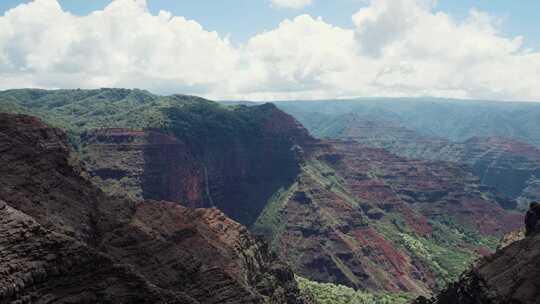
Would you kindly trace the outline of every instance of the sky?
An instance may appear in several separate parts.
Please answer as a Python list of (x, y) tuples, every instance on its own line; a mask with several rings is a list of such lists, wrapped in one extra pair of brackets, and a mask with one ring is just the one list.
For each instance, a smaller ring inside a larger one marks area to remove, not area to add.
[(27, 0), (1, 0), (0, 5), (0, 89), (29, 87), (46, 88), (80, 88), (118, 87), (139, 88), (160, 94), (192, 94), (214, 99), (276, 100), (283, 99), (314, 99), (386, 96), (429, 96), (474, 99), (540, 101), (540, 0), (509, 1), (505, 0), (185, 0)]

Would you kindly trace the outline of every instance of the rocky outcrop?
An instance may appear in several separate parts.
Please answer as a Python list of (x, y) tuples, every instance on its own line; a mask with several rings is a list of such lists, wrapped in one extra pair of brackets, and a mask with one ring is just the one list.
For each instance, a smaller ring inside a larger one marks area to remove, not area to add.
[(175, 202), (181, 202), (191, 207), (211, 207), (211, 202), (207, 199), (205, 190), (206, 184), (204, 166), (200, 165), (188, 146), (174, 136), (159, 130), (136, 130), (116, 128), (114, 129), (100, 129), (83, 133), (80, 139), (84, 145), (82, 153), (85, 157), (86, 164), (93, 179), (101, 188), (112, 194), (126, 193), (134, 198), (143, 199), (165, 200)]
[(497, 250), (499, 250), (506, 247), (511, 244), (524, 238), (525, 238), (525, 230), (523, 229), (519, 229), (506, 234), (505, 234), (499, 242), (498, 247), (497, 245)]
[(514, 242), (482, 260), (469, 271), (463, 274), (459, 281), (450, 285), (434, 298), (429, 300), (424, 298), (418, 299), (415, 303), (448, 304), (497, 304), (510, 303), (531, 304), (540, 302), (540, 283), (537, 279), (540, 275), (540, 267), (538, 263), (540, 256), (540, 234), (532, 233), (524, 239)]
[(0, 303), (142, 303), (199, 303), (186, 295), (161, 289), (152, 284), (127, 265), (119, 264), (108, 256), (71, 237), (48, 230), (30, 217), (0, 201)]
[[(269, 198), (279, 189), (290, 185), (299, 172), (299, 163), (315, 141), (298, 122), (272, 105), (268, 104), (254, 107), (241, 107), (230, 115), (237, 115), (242, 119), (229, 126), (231, 134), (211, 134), (204, 137), (204, 143), (174, 133), (175, 125), (169, 129), (149, 129), (141, 130), (119, 129), (103, 129), (88, 131), (82, 135), (83, 152), (84, 158), (94, 179), (102, 188), (111, 193), (118, 193), (125, 188), (133, 196), (139, 198), (177, 202), (190, 207), (217, 207), (234, 219), (246, 225), (251, 225), (259, 215)], [(254, 120), (253, 125), (244, 126), (249, 120)], [(299, 145), (306, 149), (298, 149)], [(194, 129), (199, 126), (189, 126)], [(250, 116), (245, 119), (242, 115)], [(179, 120), (177, 124), (184, 123)]]
[(107, 196), (90, 182), (69, 151), (65, 134), (29, 116), (0, 114), (0, 198), (3, 202), (0, 206), (0, 303), (48, 303), (52, 301), (75, 303), (302, 303), (291, 270), (271, 254), (264, 243), (253, 238), (245, 228), (215, 209), (189, 209), (174, 203), (154, 201), (137, 202), (124, 198)]
[(267, 236), (281, 257), (292, 262), (292, 267), (299, 275), (318, 281), (332, 282), (367, 290), (403, 291), (426, 294), (454, 279), (470, 262), (493, 249), (487, 247), (488, 240), (494, 240), (519, 227), (522, 220), (521, 214), (507, 211), (497, 204), (495, 195), (481, 187), (478, 179), (467, 166), (453, 163), (432, 161), (417, 161), (395, 156), (382, 149), (370, 148), (353, 141), (326, 141), (303, 164), (301, 173), (293, 185), (275, 196), (252, 228), (256, 232)]
[(531, 202), (529, 209), (526, 214), (525, 219), (525, 236), (529, 236), (540, 232), (540, 204), (537, 202), (533, 202), (532, 204)]
[[(459, 162), (471, 166), (474, 174), (479, 177), (482, 184), (493, 188), (509, 199), (501, 200), (501, 205), (508, 209), (516, 208), (516, 198), (522, 209), (526, 210), (527, 206), (526, 202), (531, 200), (540, 199), (539, 193), (536, 189), (535, 183), (540, 173), (540, 150), (527, 142), (508, 137), (480, 136), (473, 137), (463, 142), (455, 142), (448, 139), (424, 134), (406, 127), (396, 118), (378, 119), (371, 115), (363, 115), (355, 113), (351, 113), (338, 116), (321, 126), (313, 124), (310, 131), (314, 131), (316, 135), (323, 137), (337, 138), (347, 140), (354, 140), (368, 146), (383, 148), (394, 154), (413, 159)], [(340, 127), (333, 127), (334, 123)]]

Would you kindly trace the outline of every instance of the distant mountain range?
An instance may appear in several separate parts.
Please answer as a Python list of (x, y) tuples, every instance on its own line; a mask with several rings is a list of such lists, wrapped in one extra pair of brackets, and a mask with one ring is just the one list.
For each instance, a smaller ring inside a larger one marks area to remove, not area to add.
[(290, 101), (282, 102), (275, 102), (280, 108), (294, 116), (311, 131), (315, 137), (332, 137), (345, 127), (335, 120), (336, 116), (347, 114), (353, 114), (369, 117), (371, 121), (381, 121), (394, 123), (425, 136), (439, 137), (458, 142), (467, 140), (473, 137), (498, 137), (511, 138), (529, 143), (540, 148), (540, 105), (536, 103), (459, 100), (431, 98), (366, 98), (353, 100)]
[(483, 185), (494, 187), (496, 191), (513, 201), (508, 204), (516, 204), (525, 211), (529, 201), (540, 199), (538, 188), (540, 173), (540, 152), (538, 148), (540, 137), (540, 105), (533, 103), (520, 103), (429, 99), (376, 99), (348, 101), (282, 102), (277, 103), (279, 107), (291, 114), (306, 126), (311, 133), (320, 138), (331, 138), (353, 140), (368, 146), (383, 148), (392, 153), (412, 159), (437, 160), (464, 163), (472, 167), (474, 173), (480, 178)]

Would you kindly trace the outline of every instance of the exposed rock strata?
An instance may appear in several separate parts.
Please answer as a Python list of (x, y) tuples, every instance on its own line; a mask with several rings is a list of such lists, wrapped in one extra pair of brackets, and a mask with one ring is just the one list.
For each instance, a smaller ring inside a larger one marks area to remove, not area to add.
[(383, 148), (395, 154), (414, 159), (449, 161), (463, 163), (472, 167), (474, 173), (479, 177), (482, 184), (491, 187), (509, 199), (501, 201), (501, 205), (506, 208), (516, 208), (516, 202), (511, 201), (517, 199), (521, 206), (527, 210), (526, 200), (540, 199), (540, 194), (536, 190), (535, 183), (540, 175), (540, 150), (534, 146), (523, 141), (510, 138), (496, 137), (474, 137), (462, 142), (454, 142), (450, 140), (433, 136), (428, 136), (407, 128), (395, 121), (389, 120), (383, 120), (377, 121), (367, 116), (355, 114), (342, 115), (339, 120), (343, 127), (334, 133), (332, 137), (348, 140), (354, 140), (369, 146)]
[[(316, 141), (294, 119), (271, 106), (262, 109), (272, 114), (264, 117), (263, 135), (255, 147), (248, 142), (232, 138), (228, 145), (201, 155), (189, 144), (162, 130), (133, 131), (126, 129), (104, 129), (89, 132), (82, 138), (92, 174), (101, 184), (122, 183), (134, 185), (135, 193), (146, 198), (171, 200), (189, 206), (213, 206), (238, 219), (272, 242), (272, 247), (283, 259), (291, 262), (296, 273), (314, 280), (333, 282), (368, 290), (406, 291), (426, 294), (442, 282), (434, 268), (439, 266), (419, 255), (409, 242), (407, 235), (427, 240), (434, 235), (432, 221), (449, 220), (482, 236), (497, 238), (518, 227), (521, 217), (506, 211), (496, 204), (498, 198), (483, 188), (467, 166), (438, 161), (413, 161), (393, 155), (381, 149), (370, 148), (351, 141), (340, 142)], [(476, 256), (488, 253), (490, 249), (463, 236), (455, 246), (465, 255)]]
[(0, 242), (0, 303), (48, 303), (52, 301), (75, 303), (301, 303), (292, 272), (269, 252), (264, 244), (250, 236), (245, 228), (214, 209), (188, 209), (173, 203), (149, 201), (137, 203), (127, 199), (109, 197), (96, 188), (84, 175), (69, 151), (65, 133), (48, 127), (38, 120), (27, 116), (0, 114), (0, 190), (1, 210), (0, 231), (2, 235)]
[(295, 145), (309, 146), (314, 141), (298, 122), (272, 105), (268, 104), (252, 108), (253, 114), (263, 116), (256, 126), (259, 133), (245, 137), (236, 136), (209, 143), (201, 148), (195, 143), (180, 139), (164, 130), (153, 130), (105, 129), (89, 131), (82, 136), (83, 152), (92, 176), (107, 191), (115, 193), (122, 189), (127, 189), (131, 195), (140, 198), (177, 202), (192, 207), (217, 207), (234, 219), (248, 225), (252, 224), (264, 207), (268, 199), (280, 188), (290, 185), (299, 172), (299, 159), (310, 149), (294, 149)]
[(524, 239), (514, 242), (481, 261), (469, 271), (463, 274), (459, 281), (452, 284), (434, 298), (429, 300), (424, 298), (418, 299), (415, 303), (448, 304), (504, 304), (509, 303), (530, 304), (539, 303), (540, 299), (540, 266), (538, 262), (540, 258), (540, 237), (539, 233), (534, 233)]
[(370, 148), (351, 141), (326, 141), (304, 162), (302, 172), (293, 185), (271, 202), (254, 227), (255, 231), (267, 235), (282, 258), (293, 262), (294, 271), (313, 280), (328, 281), (368, 290), (404, 291), (427, 294), (441, 284), (439, 265), (426, 257), (437, 253), (424, 251), (421, 241), (437, 244), (450, 251), (461, 250), (472, 257), (487, 254), (489, 249), (463, 236), (446, 236), (462, 238), (454, 245), (444, 245), (448, 242), (441, 239), (440, 225), (449, 225), (445, 233), (450, 233), (460, 227), (477, 235), (495, 239), (519, 227), (522, 218), (520, 214), (507, 211), (496, 203), (496, 197), (488, 192), (483, 192), (478, 179), (467, 166), (453, 163), (430, 161), (414, 161), (393, 155), (382, 149)]

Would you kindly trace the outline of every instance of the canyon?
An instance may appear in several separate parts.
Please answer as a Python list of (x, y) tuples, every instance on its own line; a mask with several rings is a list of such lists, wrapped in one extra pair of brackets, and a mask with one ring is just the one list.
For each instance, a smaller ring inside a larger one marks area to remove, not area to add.
[(538, 262), (540, 255), (540, 211), (537, 204), (531, 204), (526, 216), (526, 236), (512, 242), (492, 255), (485, 257), (467, 271), (461, 275), (459, 280), (453, 283), (432, 298), (419, 297), (413, 302), (417, 304), (474, 304), (537, 303), (540, 298), (540, 286), (538, 280), (539, 273)]
[(408, 127), (409, 123), (397, 117), (388, 117), (388, 115), (369, 115), (361, 113), (351, 113), (335, 115), (330, 115), (312, 124), (306, 116), (310, 107), (305, 107), (301, 110), (289, 111), (303, 121), (311, 133), (323, 138), (350, 140), (372, 147), (382, 148), (396, 155), (412, 159), (430, 160), (452, 162), (469, 165), (484, 187), (490, 187), (501, 196), (507, 199), (507, 208), (511, 209), (516, 207), (523, 211), (527, 209), (528, 202), (540, 199), (538, 195), (538, 176), (540, 176), (540, 151), (537, 147), (526, 140), (509, 137), (497, 136), (495, 132), (474, 136), (463, 141), (454, 141), (447, 137), (435, 136), (431, 134), (426, 134)]
[(65, 133), (58, 129), (52, 128), (35, 118), (22, 115), (0, 114), (0, 227), (2, 255), (0, 259), (0, 303), (49, 303), (53, 302), (86, 303), (302, 303), (292, 271), (269, 251), (265, 243), (254, 238), (244, 226), (230, 219), (218, 209), (194, 209), (163, 201), (137, 201), (105, 194), (88, 179), (88, 174), (70, 149)]
[[(8, 111), (34, 115), (68, 132), (60, 139), (65, 161), (75, 169), (61, 169), (76, 177), (77, 182), (48, 180), (41, 170), (34, 187), (20, 181), (2, 196), (10, 213), (19, 212), (52, 233), (58, 233), (131, 267), (139, 281), (160, 288), (153, 293), (163, 297), (179, 294), (202, 303), (215, 303), (245, 297), (256, 301), (301, 303), (293, 273), (309, 280), (339, 284), (370, 292), (408, 293), (427, 296), (457, 279), (474, 261), (495, 251), (500, 238), (522, 226), (523, 215), (516, 200), (527, 195), (526, 201), (539, 192), (531, 177), (536, 174), (537, 149), (528, 143), (496, 138), (474, 138), (462, 144), (423, 135), (397, 124), (386, 124), (354, 118), (336, 135), (323, 137), (312, 128), (307, 129), (294, 117), (272, 104), (224, 105), (193, 96), (158, 96), (139, 90), (102, 89), (49, 91), (27, 90), (3, 92)], [(92, 191), (81, 199), (63, 188), (80, 182)], [(41, 210), (32, 202), (19, 203), (13, 197), (43, 197), (51, 203)], [(407, 149), (404, 140), (422, 150), (422, 143), (438, 152), (424, 157)], [(522, 168), (524, 178), (519, 180), (519, 187), (502, 188), (509, 176)], [(62, 162), (33, 155), (30, 159), (44, 166)], [(58, 197), (70, 196), (75, 203), (65, 212), (67, 201), (57, 206)], [(44, 124), (39, 126), (32, 134), (43, 135)], [(95, 214), (104, 214), (104, 222), (96, 220)], [(200, 285), (205, 279), (214, 282), (208, 286)], [(492, 180), (481, 177), (479, 172), (485, 172)], [(19, 163), (15, 167), (27, 168), (29, 164)], [(5, 128), (22, 129), (14, 124)], [(24, 292), (12, 293), (23, 298)], [(75, 152), (67, 152), (70, 144)]]

